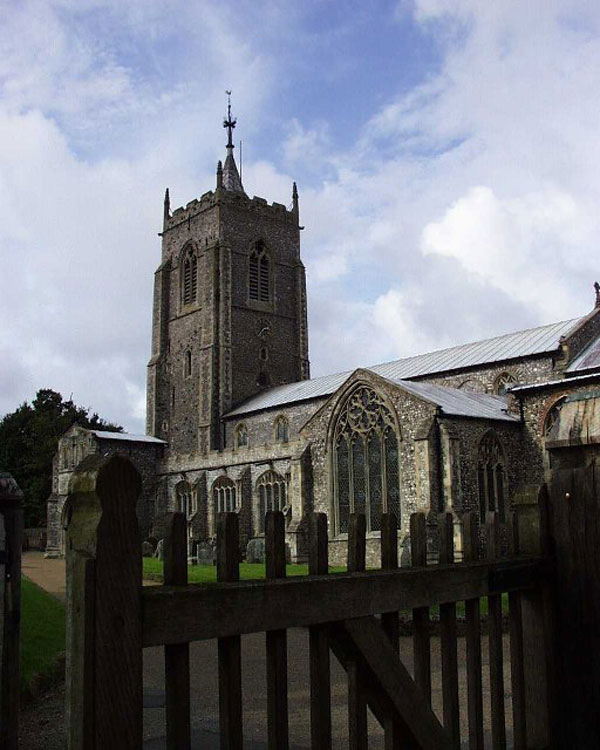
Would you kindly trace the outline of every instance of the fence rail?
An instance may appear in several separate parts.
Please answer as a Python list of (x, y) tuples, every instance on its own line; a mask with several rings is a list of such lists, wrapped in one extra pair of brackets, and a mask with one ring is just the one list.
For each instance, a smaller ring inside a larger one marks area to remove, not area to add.
[[(327, 517), (316, 513), (309, 518), (309, 576), (286, 579), (284, 517), (270, 512), (266, 519), (266, 581), (239, 581), (239, 532), (237, 514), (221, 514), (218, 520), (217, 585), (187, 584), (185, 521), (180, 513), (169, 516), (165, 546), (165, 586), (142, 589), (140, 552), (134, 509), (140, 482), (132, 466), (125, 459), (90, 457), (73, 476), (67, 536), (68, 562), (69, 659), (67, 670), (71, 748), (116, 746), (141, 747), (142, 647), (165, 646), (167, 747), (190, 748), (189, 642), (217, 638), (221, 743), (223, 750), (243, 747), (241, 634), (266, 632), (268, 744), (272, 750), (288, 748), (288, 723), (286, 629), (303, 625), (309, 629), (310, 732), (312, 749), (325, 750), (332, 744), (330, 654), (338, 658), (348, 677), (349, 748), (368, 748), (366, 716), (368, 706), (384, 728), (387, 748), (459, 748), (461, 741), (458, 678), (456, 602), (465, 601), (468, 699), (469, 748), (483, 748), (483, 712), (480, 599), (488, 597), (492, 747), (506, 748), (502, 646), (502, 593), (508, 593), (512, 663), (511, 674), (515, 748), (550, 746), (547, 647), (550, 639), (547, 589), (551, 578), (551, 564), (529, 532), (529, 548), (519, 543), (519, 517), (512, 526), (512, 557), (499, 559), (499, 519), (492, 513), (486, 521), (487, 559), (478, 560), (481, 534), (475, 515), (466, 514), (464, 525), (464, 562), (455, 563), (453, 518), (448, 512), (439, 518), (440, 564), (426, 566), (426, 518), (416, 513), (410, 523), (412, 567), (399, 569), (396, 521), (391, 515), (382, 517), (381, 569), (365, 571), (365, 517), (357, 515), (350, 518), (347, 573), (328, 574)], [(431, 638), (430, 607), (439, 605), (443, 708), (440, 718), (431, 708)], [(412, 612), (414, 653), (413, 676), (399, 655), (399, 612)]]

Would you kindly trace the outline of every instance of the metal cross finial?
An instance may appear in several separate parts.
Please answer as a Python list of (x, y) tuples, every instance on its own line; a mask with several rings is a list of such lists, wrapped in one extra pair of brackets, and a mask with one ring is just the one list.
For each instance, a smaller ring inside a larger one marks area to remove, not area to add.
[(227, 119), (225, 119), (222, 126), (228, 129), (228, 139), (227, 148), (234, 148), (232, 137), (232, 132), (236, 125), (236, 119), (231, 117), (231, 90), (225, 90), (228, 97), (228, 102)]

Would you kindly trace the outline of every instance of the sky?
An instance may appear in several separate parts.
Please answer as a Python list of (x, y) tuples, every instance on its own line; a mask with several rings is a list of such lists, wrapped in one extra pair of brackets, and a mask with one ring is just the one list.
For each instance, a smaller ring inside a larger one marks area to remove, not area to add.
[(12, 411), (40, 388), (51, 388), (135, 433), (144, 433), (146, 363), (149, 359), (153, 274), (159, 263), (163, 195), (168, 185), (173, 209), (214, 188), (216, 162), (225, 156), (226, 89), (231, 89), (237, 139), (243, 139), (243, 176), (245, 192), (289, 205), (293, 179), (299, 185), (303, 259), (307, 269), (311, 373), (315, 377), (587, 314), (593, 308), (600, 230), (600, 5), (596, 0), (302, 0), (171, 0), (25, 0), (3, 4), (0, 32), (0, 415)]

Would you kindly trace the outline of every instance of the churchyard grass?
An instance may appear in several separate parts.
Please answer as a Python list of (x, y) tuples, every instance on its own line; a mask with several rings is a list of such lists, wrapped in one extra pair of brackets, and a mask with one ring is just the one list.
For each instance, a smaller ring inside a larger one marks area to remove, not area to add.
[[(207, 583), (216, 582), (216, 566), (210, 565), (189, 565), (188, 570), (188, 582), (193, 583)], [(145, 580), (163, 581), (163, 562), (155, 558), (143, 558), (143, 576)], [(265, 565), (258, 563), (242, 563), (240, 565), (240, 579), (245, 580), (253, 580), (265, 578)], [(286, 566), (287, 576), (308, 575), (308, 564), (291, 564)], [(341, 572), (346, 569), (342, 567), (330, 567), (330, 572)]]
[(26, 578), (21, 579), (21, 618), (20, 649), (21, 690), (25, 694), (34, 692), (36, 685), (40, 687), (54, 679), (58, 675), (60, 661), (58, 656), (65, 652), (65, 608), (62, 603)]

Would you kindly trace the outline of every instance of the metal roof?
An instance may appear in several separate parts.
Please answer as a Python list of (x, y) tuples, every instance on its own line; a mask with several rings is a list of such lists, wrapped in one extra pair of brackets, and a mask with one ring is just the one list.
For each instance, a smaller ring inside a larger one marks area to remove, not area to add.
[(518, 422), (519, 418), (507, 412), (507, 398), (442, 386), (419, 382), (401, 381), (393, 381), (400, 387), (418, 397), (438, 405), (445, 415), (478, 418), (483, 418), (514, 422)]
[(600, 336), (590, 343), (573, 361), (567, 368), (565, 372), (577, 372), (596, 368), (600, 367)]
[(137, 435), (129, 433), (97, 430), (91, 430), (92, 434), (101, 439), (119, 440), (133, 442), (143, 442), (159, 444), (166, 444), (165, 441), (149, 435)]
[[(570, 320), (511, 333), (480, 341), (448, 348), (366, 368), (383, 377), (393, 381), (402, 380), (460, 369), (553, 351), (559, 347), (560, 341), (581, 319)], [(324, 398), (332, 394), (342, 385), (353, 371), (347, 371), (308, 380), (274, 387), (254, 397), (227, 413), (225, 417), (232, 417), (256, 411), (282, 406), (301, 401)]]

